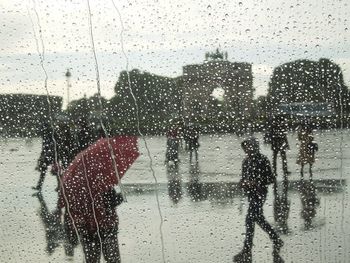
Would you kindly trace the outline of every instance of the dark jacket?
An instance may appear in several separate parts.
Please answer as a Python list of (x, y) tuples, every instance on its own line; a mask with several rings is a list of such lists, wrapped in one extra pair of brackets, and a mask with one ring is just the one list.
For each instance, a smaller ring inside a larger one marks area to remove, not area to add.
[(249, 156), (244, 159), (242, 165), (242, 176), (240, 184), (241, 184), (243, 190), (248, 197), (251, 198), (262, 196), (265, 196), (267, 193), (267, 186), (275, 181), (275, 177), (272, 172), (270, 162), (267, 157), (259, 153), (257, 153), (252, 156)]

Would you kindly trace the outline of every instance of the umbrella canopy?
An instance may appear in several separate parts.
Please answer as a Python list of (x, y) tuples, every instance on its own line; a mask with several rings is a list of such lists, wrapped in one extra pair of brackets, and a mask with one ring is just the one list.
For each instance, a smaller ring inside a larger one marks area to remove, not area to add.
[(102, 138), (97, 141), (86, 149), (78, 154), (64, 173), (62, 181), (62, 188), (60, 192), (60, 207), (68, 206), (75, 222), (79, 226), (83, 225), (91, 229), (96, 228), (96, 217), (100, 227), (105, 225), (106, 215), (112, 211), (106, 211), (105, 199), (103, 195), (112, 189), (116, 185), (139, 155), (136, 136), (117, 136), (110, 138)]

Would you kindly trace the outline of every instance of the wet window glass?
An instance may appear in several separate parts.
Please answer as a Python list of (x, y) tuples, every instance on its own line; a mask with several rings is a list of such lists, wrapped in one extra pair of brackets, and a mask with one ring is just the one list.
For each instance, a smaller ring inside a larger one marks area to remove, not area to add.
[(1, 262), (202, 262), (347, 262), (350, 255), (350, 201), (347, 183), (350, 169), (350, 118), (350, 37), (349, 30), (350, 2), (343, 0), (242, 1), (92, 0), (41, 1), (3, 0), (1, 4), (0, 57), (0, 154)]

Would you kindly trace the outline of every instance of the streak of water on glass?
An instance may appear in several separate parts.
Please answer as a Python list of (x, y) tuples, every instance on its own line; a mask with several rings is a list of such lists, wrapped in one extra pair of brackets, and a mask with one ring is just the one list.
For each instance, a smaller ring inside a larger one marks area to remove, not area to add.
[[(115, 174), (118, 179), (118, 183), (123, 194), (124, 196), (125, 194), (123, 190), (121, 181), (118, 172), (112, 147), (111, 147), (110, 143), (110, 139), (107, 131), (104, 125), (102, 118), (103, 110), (103, 106), (101, 98), (100, 76), (98, 62), (96, 52), (93, 32), (92, 21), (92, 16), (91, 11), (90, 2), (91, 1), (87, 0), (88, 16), (89, 30), (91, 42), (91, 46), (93, 54), (94, 59), (94, 63), (96, 74), (96, 79), (98, 99), (100, 108), (100, 113), (99, 117), (101, 128), (102, 128), (107, 140), (108, 147), (110, 152)], [(103, 253), (103, 245), (99, 226), (96, 217), (93, 200), (91, 192), (91, 190), (88, 183), (89, 191), (89, 193), (92, 200), (92, 206), (95, 222), (97, 227), (97, 231), (98, 237), (100, 244), (100, 255), (104, 254)], [(84, 162), (84, 156), (82, 156), (82, 158), (84, 166), (84, 174), (87, 180), (86, 172), (86, 168)]]
[[(339, 94), (340, 114), (340, 128), (341, 132), (340, 139), (340, 175), (341, 183), (342, 187), (344, 187), (343, 182), (343, 130), (344, 126), (343, 119), (343, 107), (342, 88), (338, 83), (340, 91)], [(341, 204), (342, 202), (342, 207), (341, 218), (342, 216), (341, 223), (341, 228), (343, 233), (345, 233), (344, 223), (345, 217), (344, 213), (345, 211), (345, 195), (346, 191), (343, 191)], [(343, 244), (344, 250), (347, 246), (346, 245), (346, 239), (344, 234), (343, 237)], [(340, 76), (341, 72), (340, 70), (338, 78), (340, 79)], [(345, 260), (345, 256), (346, 254), (344, 252), (344, 262)]]
[(147, 153), (149, 160), (149, 167), (152, 173), (155, 185), (155, 193), (157, 205), (158, 213), (159, 213), (160, 221), (159, 229), (161, 241), (162, 257), (163, 262), (165, 262), (165, 256), (164, 237), (162, 227), (163, 229), (163, 217), (162, 212), (160, 206), (158, 186), (158, 180), (157, 180), (153, 166), (153, 160), (151, 156), (150, 150), (144, 135), (143, 134), (140, 129), (140, 124), (139, 109), (136, 98), (133, 92), (132, 85), (129, 72), (129, 59), (125, 51), (124, 46), (124, 38), (123, 40), (124, 27), (123, 20), (120, 12), (118, 8), (113, 0), (111, 0), (112, 4), (118, 15), (121, 27), (120, 36), (121, 49), (123, 54), (126, 61), (126, 70), (128, 81), (129, 90), (135, 104), (137, 127), (138, 132), (142, 139), (144, 143)]
[(103, 250), (102, 246), (103, 246), (102, 240), (100, 232), (100, 228), (98, 223), (96, 215), (95, 208), (94, 197), (93, 199), (91, 188), (88, 180), (86, 167), (84, 158), (85, 156), (86, 155), (82, 155), (81, 157), (84, 170), (84, 175), (89, 193), (89, 194), (91, 201), (91, 205), (93, 213), (94, 219), (97, 229), (97, 233), (100, 244), (100, 255), (103, 255)]
[[(58, 163), (58, 159), (57, 142), (55, 138), (55, 129), (53, 121), (53, 115), (51, 102), (49, 98), (50, 94), (48, 88), (48, 75), (46, 69), (44, 65), (45, 61), (45, 48), (44, 41), (42, 33), (42, 29), (40, 21), (39, 13), (37, 12), (35, 0), (32, 0), (33, 4), (32, 9), (34, 10), (37, 20), (37, 24), (39, 31), (39, 38), (36, 33), (34, 23), (28, 5), (27, 8), (28, 14), (31, 22), (37, 50), (40, 62), (40, 65), (43, 71), (45, 76), (44, 83), (44, 87), (48, 104), (50, 125), (52, 130), (52, 139), (54, 143), (54, 153), (55, 163)], [(62, 195), (67, 205), (66, 209), (69, 216), (72, 222), (73, 227), (78, 239), (79, 243), (81, 242), (80, 238), (78, 234), (78, 231), (76, 226), (69, 208), (69, 203), (65, 192), (64, 187), (61, 187)], [(57, 166), (58, 172), (58, 177), (60, 186), (63, 186), (63, 184), (61, 176), (62, 172), (60, 166)], [(39, 39), (42, 45), (40, 50)]]

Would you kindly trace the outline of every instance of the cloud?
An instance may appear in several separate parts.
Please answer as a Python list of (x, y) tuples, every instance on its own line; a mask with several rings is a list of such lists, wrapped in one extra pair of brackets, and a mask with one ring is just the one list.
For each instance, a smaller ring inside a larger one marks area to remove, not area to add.
[[(96, 0), (91, 0), (91, 16), (93, 36), (102, 80), (112, 90), (120, 71), (126, 68), (126, 61), (122, 52), (122, 45), (129, 58), (129, 69), (136, 67), (153, 73), (175, 77), (182, 74), (182, 66), (189, 64), (203, 63), (205, 51), (211, 51), (219, 46), (229, 53), (229, 61), (245, 61), (253, 64), (254, 83), (257, 93), (266, 92), (268, 80), (273, 68), (283, 63), (302, 58), (317, 60), (323, 56), (337, 61), (341, 61), (345, 79), (349, 84), (350, 60), (350, 51), (349, 36), (345, 29), (349, 10), (347, 4), (341, 1), (326, 0), (322, 2), (311, 0), (301, 4), (298, 0), (288, 1), (222, 1), (216, 0), (195, 2), (183, 0), (175, 1), (142, 1), (128, 0), (114, 1), (121, 14), (124, 28), (122, 29), (118, 14), (111, 1), (103, 2)], [(43, 77), (36, 49), (36, 42), (41, 43), (39, 31), (40, 26), (46, 53), (45, 66), (51, 80), (64, 80), (64, 73), (67, 67), (73, 68), (73, 76), (88, 86), (95, 81), (96, 76), (94, 60), (92, 54), (89, 18), (86, 1), (53, 1), (46, 3), (36, 1), (35, 9), (32, 2), (24, 2), (17, 0), (6, 0), (2, 2), (5, 11), (0, 16), (1, 25), (0, 52), (3, 58), (0, 70), (0, 83), (10, 82), (13, 86), (21, 86), (21, 83), (41, 81)], [(81, 90), (80, 94), (84, 93), (85, 87), (81, 85)], [(37, 39), (34, 38), (33, 29), (36, 33)], [(120, 40), (123, 32), (123, 44)], [(30, 17), (34, 20), (32, 27)], [(29, 18), (27, 6), (30, 12)]]

